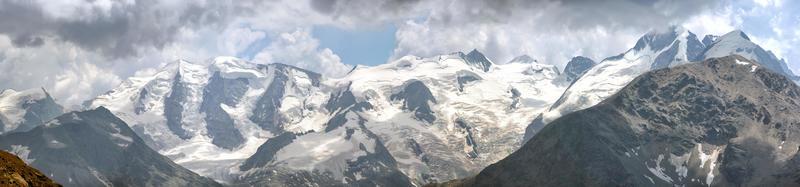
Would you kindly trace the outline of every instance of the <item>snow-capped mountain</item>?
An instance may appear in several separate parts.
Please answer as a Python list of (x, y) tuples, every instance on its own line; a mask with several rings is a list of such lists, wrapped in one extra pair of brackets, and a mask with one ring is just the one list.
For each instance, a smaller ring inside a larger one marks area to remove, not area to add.
[(219, 57), (202, 64), (177, 61), (166, 66), (154, 76), (131, 78), (115, 89), (88, 102), (89, 107), (104, 106), (128, 123), (150, 146), (187, 168), (202, 175), (235, 184), (268, 185), (263, 179), (290, 184), (303, 177), (304, 183), (328, 184), (333, 183), (386, 185), (407, 183), (422, 184), (470, 176), (482, 168), (504, 157), (520, 146), (524, 129), (531, 120), (554, 102), (567, 86), (557, 80), (561, 75), (556, 66), (541, 64), (526, 55), (506, 64), (496, 64), (474, 49), (469, 53), (457, 53), (426, 58), (407, 56), (393, 62), (373, 67), (358, 66), (343, 78), (330, 79), (309, 71), (282, 64), (259, 65), (228, 57)]
[(632, 81), (618, 92), (595, 106), (565, 115), (548, 125), (516, 152), (501, 161), (486, 168), (476, 176), (466, 180), (454, 181), (449, 186), (796, 186), (800, 185), (800, 155), (798, 151), (800, 127), (796, 125), (800, 118), (791, 111), (800, 111), (800, 88), (780, 72), (774, 72), (766, 66), (741, 56), (735, 55), (648, 72)]
[[(559, 74), (554, 66), (528, 62), (524, 63), (495, 64), (476, 51), (469, 54), (457, 53), (429, 58), (422, 58), (409, 56), (390, 63), (374, 67), (358, 67), (343, 78), (325, 80), (322, 84), (336, 88), (324, 106), (331, 116), (324, 129), (320, 129), (273, 144), (262, 146), (265, 153), (258, 153), (249, 160), (263, 164), (262, 170), (273, 168), (291, 168), (309, 173), (316, 171), (329, 172), (332, 179), (380, 181), (391, 177), (377, 178), (364, 176), (375, 175), (356, 171), (359, 165), (371, 163), (385, 163), (381, 165), (394, 165), (415, 183), (420, 184), (469, 176), (481, 168), (502, 158), (520, 145), (520, 139), (527, 120), (532, 120), (532, 115), (548, 106), (564, 88), (553, 82)], [(254, 169), (243, 166), (243, 170), (247, 173)], [(328, 146), (310, 142), (329, 142)], [(267, 155), (272, 159), (264, 159), (257, 155)], [(366, 150), (358, 144), (368, 145)], [(353, 155), (368, 155), (359, 158)]]
[(728, 33), (720, 37), (709, 37), (712, 42), (707, 48), (703, 56), (705, 59), (712, 58), (722, 57), (730, 55), (739, 55), (751, 60), (756, 61), (763, 65), (766, 68), (788, 77), (793, 80), (797, 81), (797, 76), (788, 68), (787, 64), (784, 60), (777, 57), (770, 51), (764, 49), (751, 41), (749, 37), (744, 32), (737, 30)]
[(786, 63), (782, 60), (778, 60), (772, 53), (763, 49), (750, 41), (742, 31), (733, 31), (720, 37), (706, 36), (702, 42), (697, 39), (696, 35), (680, 27), (673, 27), (665, 31), (653, 31), (640, 38), (634, 47), (622, 54), (605, 59), (589, 70), (572, 84), (552, 106), (532, 123), (527, 130), (526, 139), (530, 137), (545, 125), (563, 115), (595, 105), (618, 91), (637, 76), (648, 71), (711, 58), (736, 54), (763, 64), (765, 68), (775, 71), (793, 79), (797, 77), (786, 67)]
[(254, 64), (229, 57), (219, 57), (202, 64), (179, 61), (168, 64), (159, 72), (153, 76), (131, 78), (112, 91), (89, 102), (90, 107), (104, 106), (128, 123), (150, 146), (182, 165), (202, 175), (212, 177), (219, 180), (230, 180), (230, 169), (254, 153), (258, 147), (268, 139), (284, 131), (299, 133), (322, 127), (328, 114), (318, 107), (327, 97), (326, 91), (320, 91), (320, 74), (281, 64), (262, 65)]
[(665, 31), (654, 31), (643, 36), (631, 50), (597, 63), (585, 57), (575, 57), (567, 65), (563, 74), (554, 66), (540, 63), (526, 54), (503, 64), (495, 63), (477, 50), (430, 57), (406, 56), (389, 63), (372, 67), (357, 66), (342, 78), (328, 78), (313, 72), (282, 64), (255, 64), (231, 57), (220, 57), (201, 63), (178, 61), (168, 64), (153, 76), (131, 78), (115, 89), (88, 102), (87, 107), (105, 107), (130, 125), (145, 143), (182, 166), (202, 175), (232, 185), (326, 185), (331, 184), (392, 186), (417, 185), (472, 176), (485, 167), (505, 157), (518, 148), (551, 121), (565, 114), (592, 106), (616, 93), (636, 77), (648, 71), (678, 66), (722, 54), (741, 54), (750, 60), (765, 61), (764, 68), (792, 74), (772, 55), (758, 55), (762, 49), (748, 40), (744, 34), (729, 34), (720, 37), (706, 36), (702, 42), (692, 33), (676, 26)]
[(16, 91), (11, 89), (7, 89), (0, 92), (0, 134), (12, 132), (22, 132), (27, 131), (52, 119), (63, 113), (63, 108), (55, 102), (55, 100), (43, 89), (33, 89), (21, 91)]
[(109, 111), (101, 107), (97, 109), (79, 112), (71, 112), (58, 117), (29, 131), (13, 133), (0, 136), (0, 149), (7, 150), (22, 158), (23, 160), (60, 184), (67, 186), (220, 186), (211, 179), (200, 176), (174, 163), (170, 159), (159, 154), (147, 146), (125, 122), (116, 117)]

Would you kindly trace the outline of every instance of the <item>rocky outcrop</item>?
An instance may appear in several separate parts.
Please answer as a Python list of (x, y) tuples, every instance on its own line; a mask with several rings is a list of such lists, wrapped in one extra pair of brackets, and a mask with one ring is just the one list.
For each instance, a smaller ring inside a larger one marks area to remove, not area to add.
[(433, 96), (429, 88), (425, 84), (420, 81), (416, 80), (411, 80), (406, 83), (402, 91), (399, 92), (390, 96), (391, 100), (401, 100), (403, 103), (403, 109), (406, 110), (413, 111), (415, 116), (417, 119), (426, 121), (431, 124), (436, 118), (431, 108), (430, 103), (436, 103), (436, 100)]
[(581, 56), (576, 56), (571, 59), (567, 64), (562, 75), (567, 83), (571, 83), (575, 81), (587, 71), (596, 65), (597, 63), (591, 59)]
[(473, 49), (472, 51), (465, 55), (462, 53), (460, 53), (461, 58), (463, 58), (467, 64), (484, 72), (488, 72), (493, 64), (487, 57), (476, 49)]

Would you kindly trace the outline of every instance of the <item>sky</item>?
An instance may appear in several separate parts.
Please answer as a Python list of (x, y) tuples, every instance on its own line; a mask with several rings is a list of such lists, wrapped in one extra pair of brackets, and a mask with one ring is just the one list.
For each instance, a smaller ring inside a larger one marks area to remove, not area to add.
[(669, 0), (376, 0), (67, 0), (0, 0), (0, 89), (22, 89), (45, 88), (61, 103), (70, 108), (77, 108), (82, 102), (112, 89), (130, 77), (152, 75), (166, 64), (181, 59), (193, 62), (204, 62), (216, 56), (234, 56), (256, 63), (284, 63), (319, 72), (328, 77), (341, 77), (355, 65), (378, 65), (409, 55), (424, 57), (478, 49), (496, 63), (504, 63), (519, 55), (530, 55), (540, 62), (563, 67), (570, 58), (580, 55), (598, 60), (621, 53), (632, 47), (638, 38), (648, 32), (675, 25), (684, 27), (699, 36), (708, 34), (719, 35), (738, 29), (747, 33), (753, 41), (784, 59), (793, 71), (800, 72), (800, 50), (793, 48), (800, 43), (800, 1), (776, 0), (737, 0), (715, 1)]

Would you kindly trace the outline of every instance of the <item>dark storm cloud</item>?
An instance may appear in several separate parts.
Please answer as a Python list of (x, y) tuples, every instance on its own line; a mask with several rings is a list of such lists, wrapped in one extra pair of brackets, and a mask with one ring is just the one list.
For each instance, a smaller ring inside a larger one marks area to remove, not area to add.
[[(336, 17), (346, 17), (352, 19), (366, 21), (372, 20), (401, 19), (428, 17), (428, 13), (433, 13), (430, 17), (436, 22), (443, 24), (507, 23), (515, 19), (523, 19), (534, 16), (541, 16), (546, 18), (542, 26), (566, 26), (572, 28), (592, 27), (597, 26), (615, 26), (652, 27), (656, 25), (672, 24), (716, 7), (719, 3), (715, 1), (671, 0), (530, 0), (435, 0), (429, 1), (407, 0), (312, 0), (311, 5), (316, 11)], [(538, 15), (545, 11), (550, 15)]]
[(67, 17), (54, 17), (37, 3), (32, 1), (0, 0), (0, 34), (8, 35), (16, 47), (32, 47), (44, 45), (43, 37), (50, 37), (69, 42), (86, 49), (100, 52), (106, 56), (115, 58), (136, 55), (138, 47), (153, 47), (160, 49), (175, 40), (180, 29), (185, 28), (212, 27), (223, 28), (236, 16), (254, 12), (251, 1), (237, 1), (233, 3), (220, 1), (209, 1), (202, 5), (188, 2), (180, 2), (178, 6), (171, 7), (161, 5), (162, 1), (148, 0), (140, 0), (133, 4), (127, 4), (116, 2), (107, 11), (99, 8), (68, 7), (64, 8), (75, 8), (75, 14)]
[(41, 37), (29, 35), (21, 35), (12, 39), (12, 44), (19, 47), (35, 47), (43, 45), (44, 43), (43, 39)]
[[(43, 7), (42, 2), (26, 0), (0, 0), (0, 34), (9, 36), (16, 47), (34, 47), (43, 45), (48, 38), (69, 42), (87, 50), (95, 51), (112, 58), (134, 56), (144, 47), (152, 47), (160, 49), (176, 40), (181, 29), (210, 28), (223, 29), (237, 17), (250, 15), (259, 11), (269, 11), (270, 3), (276, 2), (246, 1), (180, 1), (174, 2), (150, 0), (140, 0), (130, 5), (116, 0), (110, 8), (104, 9), (88, 6), (65, 7), (65, 9), (73, 8), (75, 13), (63, 17), (54, 16)], [(430, 1), (410, 0), (309, 0), (311, 10), (346, 24), (383, 23), (387, 21), (402, 21), (410, 19), (427, 18), (434, 24), (455, 26), (467, 24), (500, 23), (513, 23), (529, 17), (541, 16), (545, 18), (536, 20), (544, 27), (565, 27), (577, 29), (599, 26), (610, 27), (647, 27), (667, 23), (674, 19), (683, 19), (709, 8), (716, 1), (670, 1), (670, 3), (661, 3), (657, 0), (639, 0), (593, 1), (571, 0), (554, 1), (518, 0), (434, 0)], [(544, 10), (550, 15), (538, 15)]]
[(50, 26), (46, 23), (40, 21), (45, 20), (40, 10), (36, 8), (29, 2), (21, 2), (13, 3), (9, 1), (0, 1), (0, 33), (5, 33), (10, 35), (13, 43), (16, 46), (22, 47), (33, 46), (39, 46), (43, 44), (42, 38), (35, 33), (35, 32), (42, 29), (49, 29)]
[(325, 15), (328, 15), (335, 19), (346, 19), (355, 21), (361, 23), (377, 23), (389, 20), (408, 18), (413, 18), (419, 15), (414, 14), (418, 10), (419, 6), (424, 1), (416, 0), (309, 0), (310, 4), (313, 10)]

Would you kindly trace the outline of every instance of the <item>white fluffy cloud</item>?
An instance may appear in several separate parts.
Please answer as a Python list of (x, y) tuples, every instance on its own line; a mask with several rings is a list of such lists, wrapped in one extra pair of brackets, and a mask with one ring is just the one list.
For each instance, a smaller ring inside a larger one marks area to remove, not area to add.
[(311, 36), (307, 29), (300, 29), (290, 33), (282, 33), (267, 47), (254, 56), (253, 61), (257, 63), (283, 63), (318, 72), (328, 76), (339, 77), (347, 73), (353, 67), (342, 63), (340, 57), (334, 54), (329, 48), (319, 49), (319, 41)]
[(511, 24), (483, 25), (466, 25), (459, 27), (452, 27), (432, 24), (428, 21), (418, 22), (410, 21), (397, 28), (397, 47), (394, 52), (395, 58), (406, 55), (429, 56), (459, 51), (466, 52), (475, 48), (484, 53), (497, 63), (505, 63), (518, 55), (529, 55), (542, 62), (557, 65), (563, 67), (570, 58), (579, 55), (586, 56), (597, 60), (623, 52), (632, 45), (643, 31), (639, 30), (615, 30), (599, 27), (567, 32), (539, 30), (535, 28), (536, 23), (522, 22)]
[(3, 72), (0, 81), (5, 88), (33, 88), (44, 87), (59, 103), (68, 104), (64, 107), (74, 108), (89, 96), (100, 94), (102, 90), (108, 90), (120, 83), (120, 77), (93, 64), (98, 60), (103, 60), (100, 56), (90, 53), (70, 44), (46, 45), (36, 48), (14, 48), (11, 39), (0, 35), (0, 48), (5, 50), (0, 51), (0, 68)]

